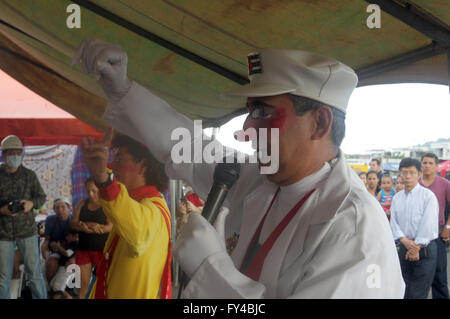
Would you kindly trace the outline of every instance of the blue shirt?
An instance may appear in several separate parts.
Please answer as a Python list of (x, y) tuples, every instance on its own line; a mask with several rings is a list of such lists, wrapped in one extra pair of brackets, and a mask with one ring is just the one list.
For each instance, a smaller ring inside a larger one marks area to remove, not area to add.
[(67, 229), (71, 221), (72, 216), (70, 215), (68, 219), (66, 221), (60, 220), (59, 220), (56, 215), (51, 215), (46, 218), (45, 225), (45, 231), (44, 236), (46, 237), (50, 237), (50, 241), (61, 242), (67, 241), (66, 240)]
[(403, 190), (396, 194), (392, 200), (391, 209), (391, 227), (394, 239), (396, 240), (400, 238), (405, 237), (423, 246), (427, 246), (430, 242), (438, 237), (438, 225), (439, 207), (437, 199), (433, 192), (418, 184), (408, 193)]

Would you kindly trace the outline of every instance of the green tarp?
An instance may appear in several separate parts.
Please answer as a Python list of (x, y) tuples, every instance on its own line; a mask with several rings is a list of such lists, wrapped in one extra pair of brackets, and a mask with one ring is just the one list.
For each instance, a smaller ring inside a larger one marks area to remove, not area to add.
[[(366, 10), (369, 3), (359, 0), (322, 0), (318, 1), (270, 0), (92, 0), (82, 2), (94, 5), (106, 12), (126, 21), (235, 74), (243, 79), (247, 77), (246, 54), (257, 47), (292, 48), (310, 50), (333, 57), (358, 70), (378, 62), (390, 59), (427, 46), (432, 43), (431, 39), (388, 14), (381, 12), (381, 29), (369, 29), (366, 22), (370, 14)], [(15, 64), (36, 62), (31, 68), (48, 68), (40, 76), (48, 75), (48, 79), (43, 78), (41, 84), (21, 73), (12, 76), (53, 102), (58, 99), (59, 106), (97, 128), (103, 128), (99, 115), (106, 104), (104, 94), (94, 80), (82, 73), (80, 67), (72, 68), (69, 64), (78, 44), (86, 37), (97, 38), (119, 44), (129, 55), (129, 77), (139, 82), (169, 102), (172, 106), (192, 119), (206, 119), (216, 126), (243, 110), (244, 100), (219, 98), (221, 93), (240, 84), (144, 37), (110, 19), (81, 6), (81, 28), (67, 28), (66, 21), (71, 14), (66, 11), (68, 6), (74, 2), (62, 0), (0, 0), (0, 46), (8, 48), (3, 54), (18, 54), (7, 63), (0, 61), (0, 67), (8, 73), (14, 73)], [(360, 85), (402, 82), (448, 83), (447, 57), (444, 53), (370, 78), (361, 79)], [(450, 10), (448, 1), (440, 0), (413, 1), (445, 24), (450, 20)], [(75, 100), (73, 94), (66, 94), (65, 90), (82, 90), (84, 95), (92, 96), (95, 112), (88, 112), (90, 106)], [(67, 81), (66, 85), (57, 85), (58, 89), (52, 93), (45, 86), (51, 85), (52, 81)]]

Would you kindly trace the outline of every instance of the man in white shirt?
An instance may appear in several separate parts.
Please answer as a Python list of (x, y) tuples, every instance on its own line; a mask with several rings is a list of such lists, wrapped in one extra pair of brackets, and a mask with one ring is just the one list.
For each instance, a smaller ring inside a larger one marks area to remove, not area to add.
[[(182, 268), (191, 279), (183, 293), (184, 298), (403, 298), (404, 286), (397, 254), (388, 222), (379, 203), (369, 195), (361, 181), (348, 165), (339, 147), (345, 133), (345, 114), (348, 100), (357, 82), (356, 74), (352, 69), (336, 60), (309, 52), (293, 50), (259, 49), (248, 56), (250, 84), (234, 89), (229, 95), (247, 97), (248, 116), (243, 129), (268, 129), (267, 140), (271, 141), (270, 134), (278, 129), (279, 139), (267, 145), (269, 153), (279, 147), (279, 170), (264, 176), (259, 173), (273, 163), (248, 163), (242, 165), (239, 179), (231, 189), (225, 203), (230, 212), (226, 220), (218, 218), (217, 232), (200, 214), (191, 214), (175, 244), (175, 254)], [(175, 143), (170, 137), (175, 129), (182, 128), (194, 134), (193, 144), (203, 140), (203, 136), (195, 136), (193, 122), (173, 109), (165, 102), (135, 82), (128, 79), (126, 72), (127, 54), (118, 47), (98, 40), (85, 40), (79, 47), (73, 62), (81, 60), (84, 70), (96, 76), (111, 101), (103, 118), (116, 129), (133, 137), (146, 145), (160, 161), (165, 163), (168, 177), (186, 180), (205, 199), (212, 184), (215, 164), (195, 161), (176, 163), (170, 153)], [(228, 238), (237, 232), (239, 236), (236, 249), (228, 256), (222, 235)], [(258, 146), (263, 145), (257, 135)]]
[(391, 228), (393, 233), (394, 239), (399, 241), (399, 257), (402, 270), (402, 274), (406, 284), (405, 299), (426, 299), (428, 295), (435, 273), (437, 258), (437, 248), (435, 240), (438, 236), (438, 224), (439, 208), (437, 199), (433, 192), (421, 186), (419, 182), (421, 167), (420, 161), (410, 158), (404, 158), (400, 163), (401, 176), (405, 185), (405, 189), (396, 194), (393, 199), (391, 207)]

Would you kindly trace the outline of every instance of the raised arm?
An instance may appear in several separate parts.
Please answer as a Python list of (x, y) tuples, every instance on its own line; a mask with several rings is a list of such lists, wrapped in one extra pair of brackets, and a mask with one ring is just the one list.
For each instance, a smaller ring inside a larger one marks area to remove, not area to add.
[[(200, 145), (209, 141), (203, 141), (204, 136), (202, 130), (194, 129), (194, 122), (176, 111), (166, 102), (135, 82), (130, 80), (127, 75), (127, 68), (128, 56), (119, 46), (99, 40), (86, 39), (79, 46), (72, 62), (73, 65), (80, 61), (85, 72), (94, 76), (102, 87), (109, 99), (109, 103), (103, 118), (109, 124), (114, 128), (146, 145), (156, 158), (161, 162), (166, 163), (166, 174), (173, 179), (183, 179), (191, 185), (201, 197), (206, 198), (212, 184), (215, 164), (202, 163), (202, 151), (195, 152), (193, 145)], [(186, 142), (193, 155), (191, 163), (178, 163), (174, 161), (171, 155), (174, 145), (180, 142), (178, 133), (183, 133), (191, 139)], [(257, 170), (256, 163), (253, 168)]]

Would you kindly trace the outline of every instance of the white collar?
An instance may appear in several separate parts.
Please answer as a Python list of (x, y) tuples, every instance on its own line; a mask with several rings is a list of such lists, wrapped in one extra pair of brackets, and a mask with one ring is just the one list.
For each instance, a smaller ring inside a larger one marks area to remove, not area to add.
[(404, 191), (406, 196), (407, 195), (412, 194), (416, 192), (416, 190), (420, 189), (421, 188), (423, 187), (419, 184), (421, 183), (417, 183), (415, 187), (408, 192), (407, 193), (405, 189)]
[[(299, 201), (300, 198), (313, 189), (318, 187), (327, 177), (331, 170), (331, 166), (329, 162), (325, 162), (321, 168), (317, 171), (312, 174), (305, 177), (297, 182), (290, 185), (280, 187), (280, 192), (279, 197), (284, 201), (290, 202), (294, 204)], [(332, 166), (334, 163), (332, 160)]]

